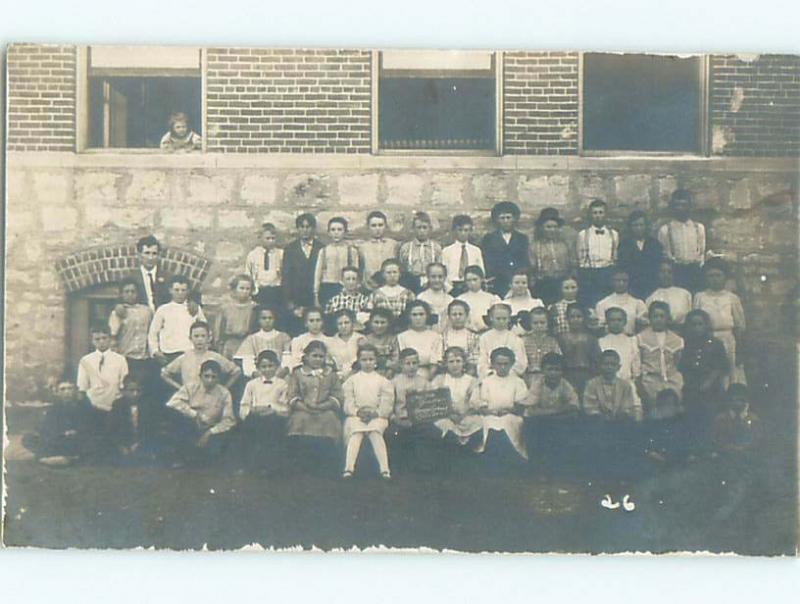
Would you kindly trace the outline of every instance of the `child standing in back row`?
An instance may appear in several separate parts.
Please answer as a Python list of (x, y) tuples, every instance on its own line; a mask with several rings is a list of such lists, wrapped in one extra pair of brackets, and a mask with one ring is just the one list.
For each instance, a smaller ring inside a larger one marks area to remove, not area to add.
[(398, 257), (403, 266), (404, 285), (414, 293), (418, 295), (427, 284), (427, 267), (432, 263), (441, 263), (442, 249), (440, 244), (430, 238), (432, 224), (430, 216), (424, 212), (416, 212), (413, 218), (412, 225), (415, 236), (414, 238), (401, 244), (398, 251)]
[(257, 302), (260, 306), (271, 307), (278, 312), (284, 307), (284, 300), (281, 287), (281, 268), (283, 257), (283, 250), (275, 245), (277, 230), (274, 224), (266, 222), (262, 225), (259, 240), (260, 244), (251, 250), (246, 257), (244, 272), (250, 276), (254, 284), (254, 295)]
[(590, 224), (586, 229), (579, 231), (577, 242), (578, 278), (580, 293), (579, 300), (584, 307), (590, 308), (611, 292), (611, 278), (617, 259), (619, 237), (617, 231), (606, 225), (607, 203), (600, 199), (595, 199), (589, 204)]
[(465, 277), (465, 272), (468, 266), (477, 266), (485, 272), (482, 252), (479, 247), (469, 242), (473, 229), (473, 222), (471, 217), (462, 214), (454, 217), (452, 221), (452, 231), (454, 239), (453, 243), (443, 248), (442, 253), (442, 263), (446, 266), (447, 282), (447, 288), (453, 297), (457, 297), (466, 290)]
[(397, 244), (395, 240), (385, 236), (388, 225), (387, 217), (382, 211), (374, 210), (367, 215), (367, 225), (369, 232), (369, 238), (361, 243), (358, 247), (360, 255), (360, 265), (363, 269), (363, 277), (364, 285), (367, 290), (372, 291), (379, 287), (379, 274), (385, 261), (396, 256)]
[(328, 235), (331, 241), (322, 248), (317, 258), (314, 270), (314, 291), (315, 305), (324, 308), (330, 300), (341, 291), (342, 287), (341, 283), (342, 271), (345, 267), (359, 267), (358, 249), (344, 240), (348, 230), (348, 224), (345, 218), (337, 216), (332, 218), (328, 222)]

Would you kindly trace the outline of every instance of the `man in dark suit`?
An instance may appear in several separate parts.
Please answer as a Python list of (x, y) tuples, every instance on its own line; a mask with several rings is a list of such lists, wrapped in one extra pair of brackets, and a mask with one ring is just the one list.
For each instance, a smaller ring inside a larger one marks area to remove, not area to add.
[(529, 245), (529, 237), (515, 229), (520, 216), (520, 211), (518, 206), (512, 202), (505, 201), (497, 203), (492, 209), (491, 217), (496, 230), (485, 235), (481, 243), (487, 279), (493, 292), (502, 298), (507, 294), (514, 271), (520, 269), (527, 269), (529, 265), (528, 249)]
[(161, 249), (159, 241), (152, 235), (140, 238), (136, 245), (140, 267), (129, 276), (136, 281), (139, 294), (139, 302), (148, 305), (154, 311), (159, 306), (170, 301), (168, 286), (170, 276), (159, 265), (158, 261)]
[(316, 219), (311, 213), (305, 213), (298, 216), (295, 222), (298, 234), (298, 238), (287, 245), (284, 250), (281, 270), (283, 290), (287, 304), (288, 313), (286, 329), (291, 335), (296, 336), (304, 331), (302, 320), (305, 309), (314, 305), (314, 271), (318, 255), (323, 247), (322, 243), (315, 237), (316, 231)]

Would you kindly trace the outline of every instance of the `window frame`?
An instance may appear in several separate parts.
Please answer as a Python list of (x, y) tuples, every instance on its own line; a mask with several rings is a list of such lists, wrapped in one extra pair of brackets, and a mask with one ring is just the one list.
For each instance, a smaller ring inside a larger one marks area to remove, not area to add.
[[(117, 154), (121, 153), (142, 154), (159, 154), (170, 155), (172, 154), (159, 148), (137, 147), (92, 147), (89, 143), (90, 116), (89, 97), (90, 75), (90, 46), (80, 46), (77, 51), (76, 72), (76, 79), (75, 152), (91, 154)], [(199, 59), (201, 106), (200, 122), (202, 130), (202, 143), (201, 150), (195, 153), (207, 154), (207, 52), (205, 48), (199, 48), (200, 55)], [(118, 75), (126, 75), (132, 77), (145, 77), (159, 72), (155, 70), (144, 70), (132, 67), (129, 71), (119, 70), (114, 71)], [(169, 73), (178, 77), (194, 76), (196, 72), (192, 70), (175, 70)]]
[[(698, 150), (694, 152), (688, 151), (670, 151), (618, 150), (599, 150), (585, 149), (584, 144), (584, 78), (585, 70), (584, 59), (586, 52), (579, 52), (578, 75), (578, 157), (622, 157), (687, 158), (710, 157), (710, 85), (710, 57), (706, 54), (691, 54), (690, 56), (700, 59), (698, 76), (700, 84), (699, 105), (699, 122), (697, 136)], [(625, 54), (657, 54), (659, 53), (637, 53)], [(597, 54), (591, 52), (587, 54)]]
[(381, 56), (382, 50), (373, 50), (371, 54), (371, 151), (372, 155), (385, 156), (413, 156), (498, 157), (503, 155), (503, 51), (492, 51), (495, 74), (495, 144), (493, 149), (380, 149), (379, 126), (379, 85)]

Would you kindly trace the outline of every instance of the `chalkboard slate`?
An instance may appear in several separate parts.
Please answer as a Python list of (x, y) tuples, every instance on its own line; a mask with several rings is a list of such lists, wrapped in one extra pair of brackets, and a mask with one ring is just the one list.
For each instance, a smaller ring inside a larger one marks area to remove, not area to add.
[(409, 416), (414, 424), (426, 423), (449, 416), (451, 408), (451, 394), (449, 388), (444, 387), (425, 391), (411, 391), (407, 393), (406, 400)]

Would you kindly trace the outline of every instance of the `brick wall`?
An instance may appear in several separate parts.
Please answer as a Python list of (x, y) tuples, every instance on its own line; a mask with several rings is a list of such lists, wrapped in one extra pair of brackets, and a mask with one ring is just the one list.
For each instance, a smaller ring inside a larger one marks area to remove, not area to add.
[(504, 151), (508, 154), (547, 155), (573, 155), (577, 153), (578, 133), (578, 53), (548, 52), (544, 53), (520, 52), (505, 52), (504, 57)]
[(371, 52), (358, 50), (236, 49), (215, 48), (208, 50), (208, 112), (207, 127), (208, 149), (213, 152), (368, 153), (370, 149)]
[(25, 44), (15, 44), (8, 47), (7, 58), (7, 108), (8, 112), (7, 149), (15, 151), (67, 151), (75, 149), (75, 95), (76, 87), (75, 70), (76, 64), (75, 47)]
[(712, 146), (714, 154), (746, 156), (800, 156), (800, 56), (782, 55), (738, 56), (712, 56), (710, 82), (711, 100)]

